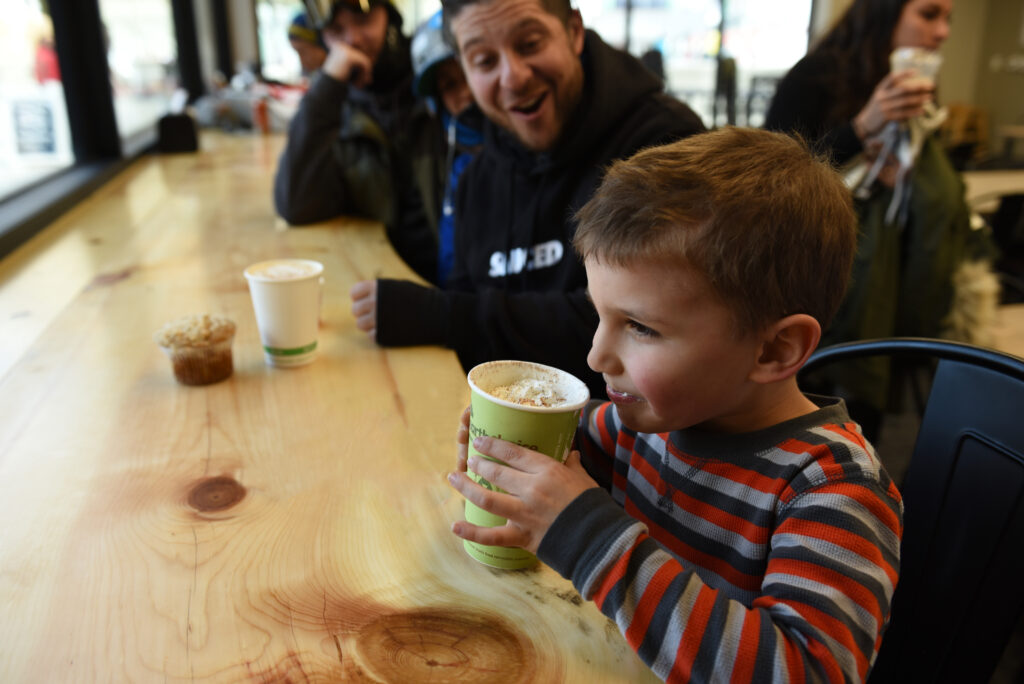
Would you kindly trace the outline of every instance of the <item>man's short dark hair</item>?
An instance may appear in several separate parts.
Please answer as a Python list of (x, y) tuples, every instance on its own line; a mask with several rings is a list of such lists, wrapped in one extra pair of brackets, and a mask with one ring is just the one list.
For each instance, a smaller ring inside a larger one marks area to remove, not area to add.
[[(471, 5), (493, 2), (498, 2), (502, 0), (442, 0), (443, 20), (443, 30), (446, 41), (457, 51), (458, 47), (454, 35), (451, 30), (451, 23), (458, 14), (465, 8)], [(545, 8), (547, 12), (559, 18), (566, 25), (572, 10), (571, 0), (539, 0), (541, 5)]]

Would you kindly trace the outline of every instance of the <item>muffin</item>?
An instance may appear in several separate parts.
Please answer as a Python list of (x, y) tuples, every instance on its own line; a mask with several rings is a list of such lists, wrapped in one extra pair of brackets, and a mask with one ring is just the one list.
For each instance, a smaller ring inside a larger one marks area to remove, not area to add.
[(206, 385), (226, 379), (233, 373), (232, 344), (236, 328), (234, 322), (221, 316), (203, 314), (190, 316), (167, 323), (154, 334), (154, 339), (171, 359), (174, 375), (178, 382), (187, 385)]

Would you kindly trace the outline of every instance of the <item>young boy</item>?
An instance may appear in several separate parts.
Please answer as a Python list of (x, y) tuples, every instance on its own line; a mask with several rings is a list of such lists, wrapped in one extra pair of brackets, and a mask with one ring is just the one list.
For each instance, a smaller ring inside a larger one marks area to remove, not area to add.
[[(450, 484), (472, 502), (510, 520), (504, 527), (480, 528), (459, 520), (452, 527), (457, 536), (486, 544), (525, 547), (573, 583), (577, 590), (617, 623), (628, 642), (660, 678), (675, 681), (863, 681), (880, 644), (898, 571), (902, 516), (901, 497), (840, 400), (801, 394), (795, 379), (841, 300), (855, 249), (855, 223), (849, 195), (839, 178), (790, 137), (759, 130), (728, 128), (641, 152), (610, 167), (596, 195), (580, 212), (575, 245), (585, 261), (591, 298), (601, 319), (587, 362), (605, 377), (610, 402), (591, 404), (581, 420), (580, 445), (564, 466), (540, 454), (494, 438), (476, 438), (474, 447), (508, 466), (473, 458), (467, 466), (509, 494), (484, 490), (459, 471), (449, 475)], [(460, 436), (459, 470), (465, 470), (466, 416)]]

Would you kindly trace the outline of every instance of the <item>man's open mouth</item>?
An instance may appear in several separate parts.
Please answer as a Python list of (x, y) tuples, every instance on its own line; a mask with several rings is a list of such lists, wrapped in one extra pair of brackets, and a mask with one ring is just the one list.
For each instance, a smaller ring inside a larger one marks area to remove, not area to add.
[(539, 110), (545, 99), (547, 94), (544, 93), (530, 100), (518, 105), (512, 107), (511, 110), (519, 114), (529, 115), (534, 113)]

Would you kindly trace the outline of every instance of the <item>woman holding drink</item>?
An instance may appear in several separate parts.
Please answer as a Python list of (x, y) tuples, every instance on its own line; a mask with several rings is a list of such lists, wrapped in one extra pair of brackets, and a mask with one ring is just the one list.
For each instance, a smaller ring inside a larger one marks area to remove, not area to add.
[[(822, 340), (823, 345), (851, 340), (901, 335), (934, 337), (945, 336), (983, 343), (979, 314), (993, 307), (998, 286), (987, 263), (974, 261), (991, 257), (986, 235), (972, 230), (962, 182), (933, 133), (943, 122), (946, 113), (934, 106), (934, 70), (940, 60), (937, 51), (949, 35), (953, 0), (855, 0), (837, 24), (780, 82), (766, 120), (765, 128), (798, 134), (841, 168), (855, 196), (860, 228), (857, 259), (844, 304)], [(880, 358), (828, 379), (839, 387), (828, 388), (849, 396), (852, 412), (860, 419), (869, 437), (875, 436), (889, 392), (889, 369)], [(955, 289), (969, 290), (968, 281), (988, 288), (988, 299), (969, 301), (959, 311)]]

